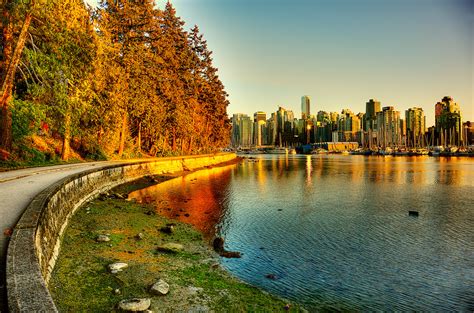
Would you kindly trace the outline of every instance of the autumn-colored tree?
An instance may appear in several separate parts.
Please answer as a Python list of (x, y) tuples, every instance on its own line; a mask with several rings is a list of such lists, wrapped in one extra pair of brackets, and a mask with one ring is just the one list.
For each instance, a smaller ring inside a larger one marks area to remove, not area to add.
[(29, 73), (26, 78), (28, 89), (27, 96), (36, 102), (41, 102), (48, 105), (48, 113), (52, 118), (54, 130), (61, 135), (63, 141), (61, 155), (62, 160), (68, 160), (70, 152), (70, 142), (73, 132), (77, 132), (81, 115), (87, 108), (88, 104), (86, 96), (88, 87), (87, 78), (92, 69), (92, 62), (95, 56), (94, 33), (90, 18), (90, 14), (81, 0), (50, 0), (48, 4), (48, 10), (44, 11), (40, 19), (32, 23), (32, 32), (31, 41), (25, 49), (26, 60), (24, 73)]
[(0, 0), (1, 20), (0, 62), (0, 148), (10, 151), (12, 147), (12, 125), (11, 112), (9, 106), (12, 96), (15, 74), (27, 37), (34, 9), (34, 3), (24, 3), (24, 1), (6, 0)]
[[(172, 5), (168, 2), (163, 10), (157, 8), (153, 0), (102, 0), (96, 10), (87, 9), (81, 0), (41, 0), (43, 5), (39, 7), (31, 2), (16, 0), (0, 0), (1, 8), (9, 10), (2, 20), (2, 38), (15, 38), (1, 41), (1, 70), (3, 82), (11, 85), (6, 98), (11, 99), (15, 85), (15, 96), (21, 108), (35, 106), (35, 115), (22, 115), (21, 122), (38, 115), (48, 120), (53, 134), (62, 136), (62, 159), (67, 159), (71, 139), (82, 152), (94, 155), (117, 153), (120, 157), (127, 148), (128, 154), (144, 152), (155, 155), (200, 153), (214, 151), (227, 143), (229, 129), (226, 108), (228, 104), (227, 95), (212, 63), (211, 53), (197, 26), (189, 32), (184, 30), (184, 23), (177, 15)], [(24, 38), (24, 50), (18, 62), (19, 73), (7, 74), (9, 61), (14, 57), (19, 37)], [(8, 129), (8, 119), (2, 118), (1, 130)], [(2, 107), (5, 117), (10, 113), (7, 101)], [(24, 30), (25, 20), (28, 24), (29, 32)], [(34, 14), (34, 18), (27, 20), (28, 14)]]

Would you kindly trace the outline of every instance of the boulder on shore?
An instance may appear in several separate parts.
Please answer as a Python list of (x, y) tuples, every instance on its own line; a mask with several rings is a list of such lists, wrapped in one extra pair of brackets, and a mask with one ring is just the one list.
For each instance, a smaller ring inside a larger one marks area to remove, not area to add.
[(169, 284), (164, 281), (165, 280), (159, 279), (155, 284), (154, 283), (150, 289), (150, 292), (153, 294), (160, 295), (164, 295), (168, 294), (169, 290)]
[(109, 242), (110, 240), (109, 236), (105, 235), (98, 235), (96, 239), (97, 242)]
[(118, 262), (117, 263), (109, 264), (108, 267), (110, 271), (110, 272), (114, 274), (119, 272), (123, 270), (123, 269), (128, 267), (128, 263)]

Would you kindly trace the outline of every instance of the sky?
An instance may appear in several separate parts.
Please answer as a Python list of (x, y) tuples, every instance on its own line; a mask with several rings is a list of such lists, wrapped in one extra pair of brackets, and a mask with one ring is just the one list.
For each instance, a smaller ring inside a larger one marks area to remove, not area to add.
[[(447, 94), (460, 104), (464, 120), (474, 121), (474, 33), (473, 29), (474, 13), (474, 0), (242, 0), (170, 0), (186, 24), (188, 29), (197, 24), (213, 52), (214, 64), (219, 70), (219, 75), (229, 94), (228, 114), (245, 113), (251, 115), (259, 109), (269, 114), (281, 106), (294, 112), (296, 116), (301, 117), (301, 95), (311, 96), (311, 113), (315, 115), (319, 110), (340, 112), (345, 108), (350, 108), (354, 113), (365, 112), (365, 104), (370, 98), (378, 99), (383, 106), (394, 106), (404, 118), (404, 111), (412, 106), (424, 108), (428, 126), (434, 124), (434, 105)], [(165, 3), (157, 0), (159, 7)]]

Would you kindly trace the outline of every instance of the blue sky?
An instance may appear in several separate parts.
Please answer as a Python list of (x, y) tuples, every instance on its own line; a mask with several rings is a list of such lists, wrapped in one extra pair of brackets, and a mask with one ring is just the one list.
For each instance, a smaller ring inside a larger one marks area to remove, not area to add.
[[(173, 4), (189, 29), (196, 23), (207, 40), (210, 48), (214, 53), (214, 63), (230, 97), (229, 114), (240, 112), (250, 114), (262, 109), (268, 113), (275, 111), (279, 105), (294, 111), (296, 116), (300, 116), (300, 96), (311, 95), (311, 112), (315, 113), (320, 110), (340, 112), (344, 108), (349, 108), (356, 113), (365, 111), (365, 102), (371, 98), (379, 99), (384, 107), (390, 105), (403, 112), (410, 107), (416, 106), (424, 108), (429, 126), (434, 122), (434, 104), (445, 95), (451, 95), (461, 106), (464, 120), (474, 121), (473, 50), (473, 0), (343, 0), (173, 0)], [(165, 2), (157, 1), (160, 6)]]

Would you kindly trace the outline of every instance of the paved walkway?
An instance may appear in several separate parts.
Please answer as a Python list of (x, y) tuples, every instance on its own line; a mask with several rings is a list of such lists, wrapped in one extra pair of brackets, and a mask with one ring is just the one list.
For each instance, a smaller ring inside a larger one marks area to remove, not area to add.
[(5, 264), (8, 239), (7, 234), (15, 225), (23, 212), (32, 199), (40, 192), (52, 184), (69, 175), (77, 173), (94, 168), (100, 168), (108, 165), (115, 164), (128, 163), (132, 161), (108, 161), (84, 163), (62, 165), (16, 170), (5, 172), (0, 172), (0, 312), (6, 312), (5, 289)]

